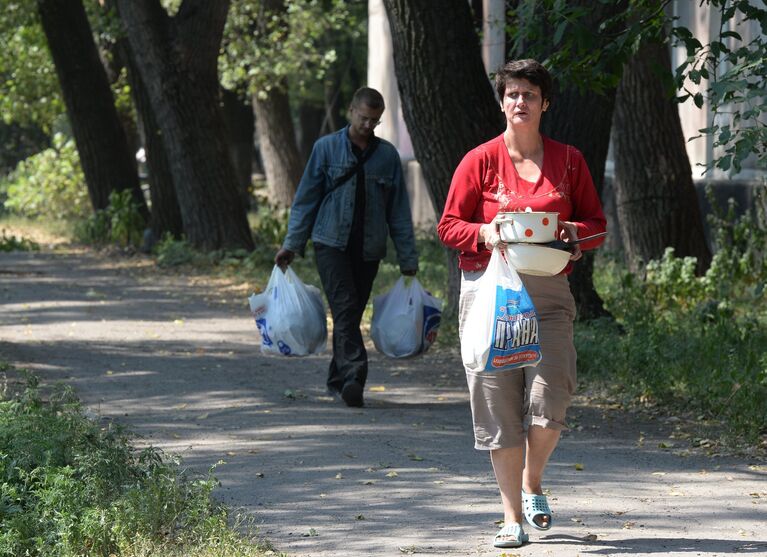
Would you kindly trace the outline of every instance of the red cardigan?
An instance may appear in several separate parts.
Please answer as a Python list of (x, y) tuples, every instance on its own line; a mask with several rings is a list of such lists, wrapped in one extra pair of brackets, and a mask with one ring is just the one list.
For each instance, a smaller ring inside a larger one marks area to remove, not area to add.
[[(437, 228), (441, 241), (449, 247), (460, 250), (459, 268), (471, 271), (485, 269), (491, 254), (480, 241), (479, 229), (482, 224), (491, 222), (499, 211), (524, 211), (528, 206), (534, 211), (559, 212), (559, 220), (576, 222), (579, 238), (605, 231), (606, 222), (596, 190), (584, 158), (576, 148), (555, 141), (543, 136), (544, 148), (543, 169), (536, 183), (532, 183), (520, 178), (506, 148), (502, 134), (467, 153), (455, 171), (442, 216)], [(604, 242), (602, 238), (580, 244), (582, 249), (592, 249)], [(563, 272), (568, 274), (571, 270), (571, 262)]]

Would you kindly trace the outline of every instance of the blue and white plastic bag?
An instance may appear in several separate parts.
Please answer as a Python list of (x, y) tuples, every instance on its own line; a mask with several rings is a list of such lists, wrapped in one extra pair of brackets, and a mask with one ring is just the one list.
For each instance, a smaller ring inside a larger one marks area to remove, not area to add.
[(424, 354), (436, 339), (441, 319), (442, 301), (434, 297), (424, 289), (416, 278), (412, 278), (408, 287), (405, 283), (405, 277), (400, 277), (391, 290), (373, 299), (373, 315), (371, 325), (371, 337), (377, 350), (387, 356), (394, 358), (403, 358)]
[(464, 322), (461, 340), (461, 352), (463, 363), (467, 370), (491, 372), (537, 365), (542, 358), (539, 342), (537, 314), (532, 301), (516, 271), (509, 265), (504, 257), (504, 248), (497, 246), (493, 250), (486, 272), (475, 283), (475, 297)]
[(251, 295), (249, 299), (250, 308), (261, 336), (261, 353), (289, 356), (303, 356), (320, 353), (324, 350), (327, 342), (327, 327), (325, 307), (319, 289), (311, 285), (304, 284), (289, 266), (284, 273), (275, 265), (266, 288), (263, 293)]

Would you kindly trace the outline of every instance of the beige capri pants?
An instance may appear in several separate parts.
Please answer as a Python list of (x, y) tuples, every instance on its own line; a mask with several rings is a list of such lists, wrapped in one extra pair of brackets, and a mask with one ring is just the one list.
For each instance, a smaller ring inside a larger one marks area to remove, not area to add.
[[(573, 323), (575, 316), (575, 304), (565, 275), (546, 277), (519, 274), (535, 306), (539, 321), (539, 339), (542, 355), (542, 361), (536, 366), (493, 372), (476, 372), (466, 370), (474, 428), (475, 448), (481, 450), (521, 447), (525, 440), (525, 429), (531, 425), (560, 430), (568, 429), (565, 424), (566, 413), (576, 386), (576, 355), (573, 339)], [(475, 297), (474, 284), (485, 271), (463, 271), (459, 304), (459, 338), (465, 326), (472, 326), (464, 321)]]

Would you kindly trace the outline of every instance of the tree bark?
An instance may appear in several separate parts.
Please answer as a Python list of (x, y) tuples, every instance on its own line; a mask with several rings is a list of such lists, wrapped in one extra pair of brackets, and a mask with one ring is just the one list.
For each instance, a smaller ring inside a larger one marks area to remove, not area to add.
[(81, 0), (38, 0), (37, 7), (55, 66), (86, 181), (93, 210), (105, 209), (109, 203), (109, 194), (113, 191), (129, 190), (145, 220), (150, 216), (140, 188), (135, 160), (116, 109), (105, 71), (101, 61), (83, 5)]
[(222, 98), (224, 118), (230, 145), (230, 154), (237, 178), (237, 187), (244, 207), (249, 210), (251, 203), (251, 193), (253, 166), (255, 151), (254, 141), (255, 125), (254, 113), (250, 102), (243, 102), (238, 94), (222, 88)]
[[(590, 92), (584, 95), (572, 88), (565, 88), (556, 95), (542, 122), (542, 132), (555, 140), (573, 145), (582, 152), (590, 170), (595, 187), (600, 197), (603, 188), (605, 163), (609, 144), (610, 130), (615, 94), (614, 89), (601, 97)], [(586, 251), (581, 259), (573, 267), (573, 271), (568, 277), (576, 304), (578, 319), (586, 320), (608, 315), (601, 300), (593, 285), (594, 252)]]
[[(612, 117), (615, 104), (615, 89), (610, 89), (600, 96), (592, 92), (581, 93), (575, 87), (560, 86), (554, 95), (550, 108), (545, 115), (541, 127), (543, 133), (555, 140), (573, 145), (581, 151), (589, 167), (596, 190), (601, 197), (604, 181), (605, 163), (609, 146)], [(609, 315), (593, 285), (594, 252), (587, 251), (581, 260), (576, 263), (569, 277), (570, 286), (576, 303), (578, 319), (587, 320)], [(619, 2), (594, 5), (590, 3), (585, 4), (591, 7), (589, 27), (596, 29), (603, 22), (617, 13), (622, 6)], [(540, 40), (550, 41), (548, 36)]]
[(121, 40), (121, 48), (128, 70), (128, 78), (135, 107), (141, 121), (148, 174), (148, 181), (150, 190), (151, 213), (149, 225), (153, 236), (145, 247), (150, 248), (153, 243), (168, 233), (179, 239), (183, 233), (183, 224), (178, 200), (162, 134), (147, 91), (127, 41)]
[[(503, 118), (482, 62), (478, 37), (473, 27), (470, 6), (465, 0), (445, 0), (439, 3), (428, 0), (384, 0), (392, 34), (395, 68), (404, 116), (417, 158), (422, 168), (437, 215), (442, 213), (454, 170), (469, 150), (503, 131)], [(448, 295), (446, 313), (454, 312), (457, 307), (459, 276), (455, 254), (451, 249), (449, 257)]]
[(280, 208), (288, 208), (291, 204), (303, 171), (301, 159), (296, 142), (295, 130), (291, 116), (286, 84), (282, 84), (286, 88), (274, 87), (265, 98), (260, 98), (257, 94), (253, 96), (253, 108), (256, 118), (256, 127), (267, 184), (267, 193), (270, 204)]
[(145, 85), (162, 135), (179, 203), (185, 235), (192, 244), (202, 249), (238, 248), (253, 249), (253, 242), (245, 211), (237, 190), (235, 172), (228, 153), (228, 144), (220, 108), (217, 69), (217, 57), (229, 5), (229, 1), (184, 0), (177, 14), (171, 18), (157, 0), (116, 0), (141, 77)]
[(613, 143), (615, 166), (615, 194), (620, 226), (628, 265), (632, 271), (640, 273), (647, 261), (661, 258), (667, 247), (673, 247), (677, 256), (693, 256), (697, 258), (697, 271), (702, 274), (710, 264), (711, 254), (705, 240), (703, 223), (687, 154), (677, 106), (673, 99), (673, 91), (665, 86), (671, 78), (670, 54), (667, 45), (660, 42), (649, 42), (642, 45), (638, 53), (626, 64), (617, 95), (613, 124)]

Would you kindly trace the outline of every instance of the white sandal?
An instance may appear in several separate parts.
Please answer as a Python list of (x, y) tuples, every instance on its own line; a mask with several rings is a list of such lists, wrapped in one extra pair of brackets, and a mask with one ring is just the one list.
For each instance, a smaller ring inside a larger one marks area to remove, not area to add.
[(529, 540), (529, 536), (525, 533), (521, 524), (513, 522), (504, 525), (495, 536), (493, 546), (499, 548), (510, 548), (519, 547)]

